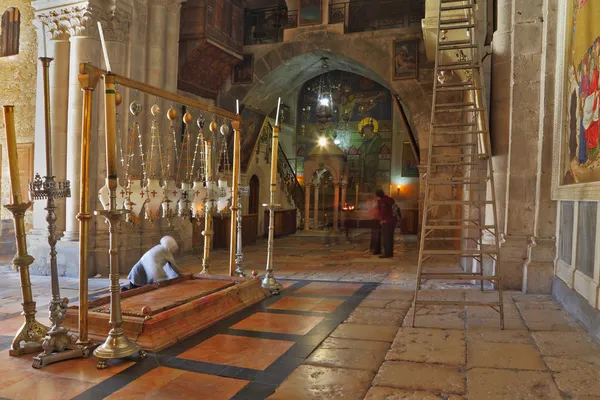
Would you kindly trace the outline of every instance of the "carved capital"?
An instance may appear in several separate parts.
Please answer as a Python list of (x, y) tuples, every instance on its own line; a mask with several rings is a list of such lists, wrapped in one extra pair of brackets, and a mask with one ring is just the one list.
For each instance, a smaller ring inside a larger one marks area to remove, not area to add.
[(180, 7), (183, 0), (148, 0), (148, 5), (151, 6), (155, 5), (156, 6), (162, 6), (166, 8), (167, 8), (167, 10), (171, 12), (179, 10)]
[(118, 8), (104, 9), (86, 4), (79, 5), (67, 6), (41, 12), (36, 14), (37, 20), (41, 23), (45, 24), (52, 40), (64, 40), (70, 37), (79, 36), (99, 38), (97, 26), (99, 20), (102, 24), (106, 40), (111, 41), (128, 41), (131, 22), (131, 13)]

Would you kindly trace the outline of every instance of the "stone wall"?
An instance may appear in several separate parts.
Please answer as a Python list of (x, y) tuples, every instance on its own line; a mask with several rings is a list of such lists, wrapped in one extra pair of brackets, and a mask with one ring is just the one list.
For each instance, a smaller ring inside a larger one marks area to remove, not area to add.
[[(0, 57), (0, 100), (3, 105), (15, 105), (15, 120), (17, 139), (17, 143), (32, 143), (34, 139), (34, 130), (36, 106), (36, 74), (38, 62), (37, 57), (37, 42), (35, 29), (33, 25), (34, 13), (29, 1), (23, 0), (0, 0), (0, 16), (8, 7), (17, 7), (21, 14), (21, 20), (19, 54), (7, 57)], [(10, 183), (8, 167), (8, 161), (5, 142), (3, 115), (0, 119), (0, 146), (2, 147), (0, 175), (0, 201), (2, 205), (10, 202)], [(2, 206), (0, 212), (0, 219), (11, 219), (11, 214)], [(27, 194), (23, 193), (23, 197), (27, 199)]]

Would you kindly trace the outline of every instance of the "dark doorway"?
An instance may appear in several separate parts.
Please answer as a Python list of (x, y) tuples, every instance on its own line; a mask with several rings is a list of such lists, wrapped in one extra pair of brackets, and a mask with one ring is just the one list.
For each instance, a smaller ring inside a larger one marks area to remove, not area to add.
[(259, 208), (259, 201), (260, 185), (259, 178), (255, 175), (253, 175), (250, 180), (249, 185), (250, 189), (249, 198), (249, 204), (248, 213), (253, 215), (258, 214)]

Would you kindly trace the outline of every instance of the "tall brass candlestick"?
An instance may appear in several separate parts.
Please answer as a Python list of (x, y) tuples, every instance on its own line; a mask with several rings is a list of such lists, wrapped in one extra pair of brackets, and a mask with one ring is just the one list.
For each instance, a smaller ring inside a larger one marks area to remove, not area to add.
[(13, 215), (15, 230), (15, 236), (17, 248), (17, 254), (13, 259), (13, 265), (19, 270), (23, 303), (23, 314), (26, 320), (15, 336), (9, 351), (10, 356), (17, 356), (42, 351), (41, 343), (49, 329), (35, 320), (36, 304), (33, 300), (29, 270), (29, 266), (34, 260), (27, 251), (24, 217), (26, 210), (31, 206), (31, 202), (22, 203), (19, 174), (14, 117), (14, 106), (3, 106), (6, 135), (6, 143), (9, 162), (9, 170), (12, 192), (12, 204), (4, 205)]
[[(264, 204), (269, 210), (268, 250), (267, 254), (266, 273), (262, 283), (262, 287), (268, 290), (273, 294), (279, 294), (282, 287), (275, 279), (273, 269), (274, 232), (274, 224), (275, 210), (279, 205), (275, 205), (275, 195), (277, 188), (277, 166), (278, 144), (279, 126), (276, 125), (273, 129), (271, 157), (271, 171), (270, 194), (270, 199), (269, 204)], [(279, 115), (279, 106), (277, 112)]]
[[(212, 145), (210, 141), (205, 141), (205, 181), (207, 192), (205, 207), (205, 227), (202, 233), (204, 237), (204, 247), (202, 264), (203, 268), (200, 274), (211, 275), (210, 266), (210, 257), (211, 243), (213, 234), (212, 227), (212, 211), (215, 200), (215, 191), (214, 182), (212, 178)], [(210, 125), (209, 128), (212, 133), (212, 138), (216, 137), (217, 124), (213, 121)]]
[(56, 246), (58, 239), (56, 233), (55, 199), (60, 198), (70, 197), (70, 181), (56, 181), (53, 175), (52, 160), (52, 145), (50, 103), (49, 69), (52, 58), (43, 57), (39, 59), (42, 64), (44, 91), (45, 139), (46, 175), (43, 182), (38, 173), (30, 186), (30, 195), (32, 199), (37, 200), (46, 199), (46, 205), (48, 228), (48, 242), (50, 250), (50, 268), (52, 297), (49, 306), (49, 317), (53, 325), (41, 345), (45, 351), (33, 359), (32, 367), (37, 368), (56, 362), (75, 358), (79, 358), (90, 354), (83, 347), (76, 345), (76, 338), (69, 334), (69, 329), (61, 326), (66, 316), (68, 299), (61, 299), (56, 256)]
[(106, 369), (106, 360), (111, 359), (128, 357), (139, 352), (140, 358), (145, 358), (147, 353), (127, 338), (122, 327), (123, 321), (122, 317), (120, 291), (119, 276), (117, 234), (116, 228), (121, 218), (129, 210), (117, 209), (116, 202), (117, 175), (116, 138), (116, 102), (115, 79), (114, 74), (109, 73), (104, 76), (105, 84), (105, 131), (107, 184), (110, 192), (109, 203), (109, 210), (96, 211), (95, 214), (105, 217), (109, 225), (110, 298), (110, 323), (112, 327), (105, 342), (94, 351), (94, 355), (98, 358), (97, 369)]
[(230, 233), (230, 255), (229, 270), (230, 276), (234, 276), (236, 272), (237, 232), (237, 220), (239, 209), (239, 203), (238, 205), (239, 198), (238, 194), (239, 190), (240, 160), (240, 133), (239, 129), (240, 125), (240, 121), (232, 120), (232, 126), (234, 131), (233, 146), (234, 144), (233, 155), (232, 191), (232, 197)]
[(85, 73), (85, 66), (83, 63), (80, 67), (79, 81), (83, 91), (83, 110), (82, 129), (81, 152), (81, 165), (80, 204), (80, 211), (77, 216), (80, 228), (79, 231), (79, 258), (80, 262), (79, 275), (79, 338), (77, 343), (83, 346), (89, 346), (91, 343), (88, 337), (88, 252), (89, 224), (92, 217), (89, 211), (89, 190), (90, 168), (90, 143), (91, 127), (92, 105), (92, 95), (98, 83), (99, 79), (97, 75)]

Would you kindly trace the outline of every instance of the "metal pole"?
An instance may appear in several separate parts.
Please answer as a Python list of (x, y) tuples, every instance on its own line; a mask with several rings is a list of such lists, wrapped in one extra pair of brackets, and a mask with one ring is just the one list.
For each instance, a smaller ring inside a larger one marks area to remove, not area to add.
[(275, 204), (275, 195), (277, 187), (277, 158), (279, 127), (275, 126), (273, 130), (271, 158), (271, 170), (270, 193), (270, 199), (269, 204), (265, 204), (268, 208), (270, 212), (269, 217), (268, 246), (266, 269), (266, 274), (262, 282), (262, 287), (268, 290), (273, 294), (279, 294), (282, 287), (276, 280), (274, 276), (273, 269), (274, 227), (275, 208), (279, 206)]
[(9, 355), (16, 356), (42, 351), (41, 343), (48, 331), (47, 327), (41, 324), (35, 319), (36, 309), (36, 304), (33, 300), (29, 270), (29, 266), (35, 259), (27, 253), (27, 249), (24, 219), (25, 211), (31, 206), (31, 202), (22, 202), (21, 198), (19, 172), (16, 144), (16, 139), (14, 119), (14, 106), (3, 106), (4, 112), (4, 119), (6, 134), (6, 141), (12, 192), (12, 204), (4, 205), (13, 215), (17, 253), (13, 260), (13, 265), (19, 270), (23, 303), (22, 304), (25, 322), (17, 332), (9, 350)]
[(83, 91), (83, 111), (82, 130), (81, 153), (81, 174), (80, 193), (80, 211), (77, 216), (80, 225), (79, 234), (79, 260), (80, 264), (79, 269), (79, 338), (77, 343), (83, 346), (88, 346), (92, 343), (88, 338), (88, 257), (89, 224), (92, 217), (89, 211), (90, 150), (90, 142), (92, 111), (92, 98), (93, 92), (97, 86), (99, 79), (97, 75), (84, 73), (84, 68), (80, 65), (80, 70), (79, 81)]
[(117, 172), (116, 141), (116, 104), (115, 75), (108, 73), (104, 76), (105, 84), (105, 130), (107, 183), (110, 192), (109, 205), (109, 210), (96, 211), (95, 214), (105, 217), (109, 225), (110, 298), (110, 317), (109, 322), (112, 327), (105, 342), (94, 351), (94, 355), (98, 358), (97, 369), (105, 369), (107, 359), (124, 358), (139, 352), (141, 359), (145, 358), (147, 353), (127, 338), (122, 327), (123, 320), (122, 318), (119, 277), (117, 234), (116, 228), (121, 218), (129, 210), (117, 209), (116, 204)]
[(242, 231), (243, 215), (242, 211), (243, 207), (242, 197), (243, 195), (247, 196), (249, 193), (249, 186), (245, 186), (243, 187), (239, 187), (238, 198), (238, 204), (237, 227), (237, 249), (235, 262), (236, 266), (236, 270), (235, 271), (236, 275), (244, 277), (246, 274), (244, 270), (243, 247), (243, 233)]
[(236, 272), (236, 257), (237, 249), (236, 242), (238, 238), (237, 229), (237, 219), (239, 212), (239, 190), (240, 160), (240, 121), (232, 121), (231, 123), (234, 131), (233, 144), (234, 148), (233, 153), (232, 190), (232, 198), (230, 229), (230, 249), (229, 272), (230, 276), (234, 276)]
[[(200, 274), (211, 275), (210, 266), (210, 260), (211, 240), (213, 235), (212, 226), (212, 210), (215, 199), (215, 193), (214, 182), (212, 178), (212, 152), (211, 141), (206, 140), (205, 143), (205, 169), (206, 175), (205, 179), (207, 192), (205, 208), (205, 228), (202, 234), (204, 237), (204, 248), (202, 264), (203, 268)], [(217, 125), (214, 121), (210, 124), (209, 128), (212, 133), (212, 137), (216, 138)]]

